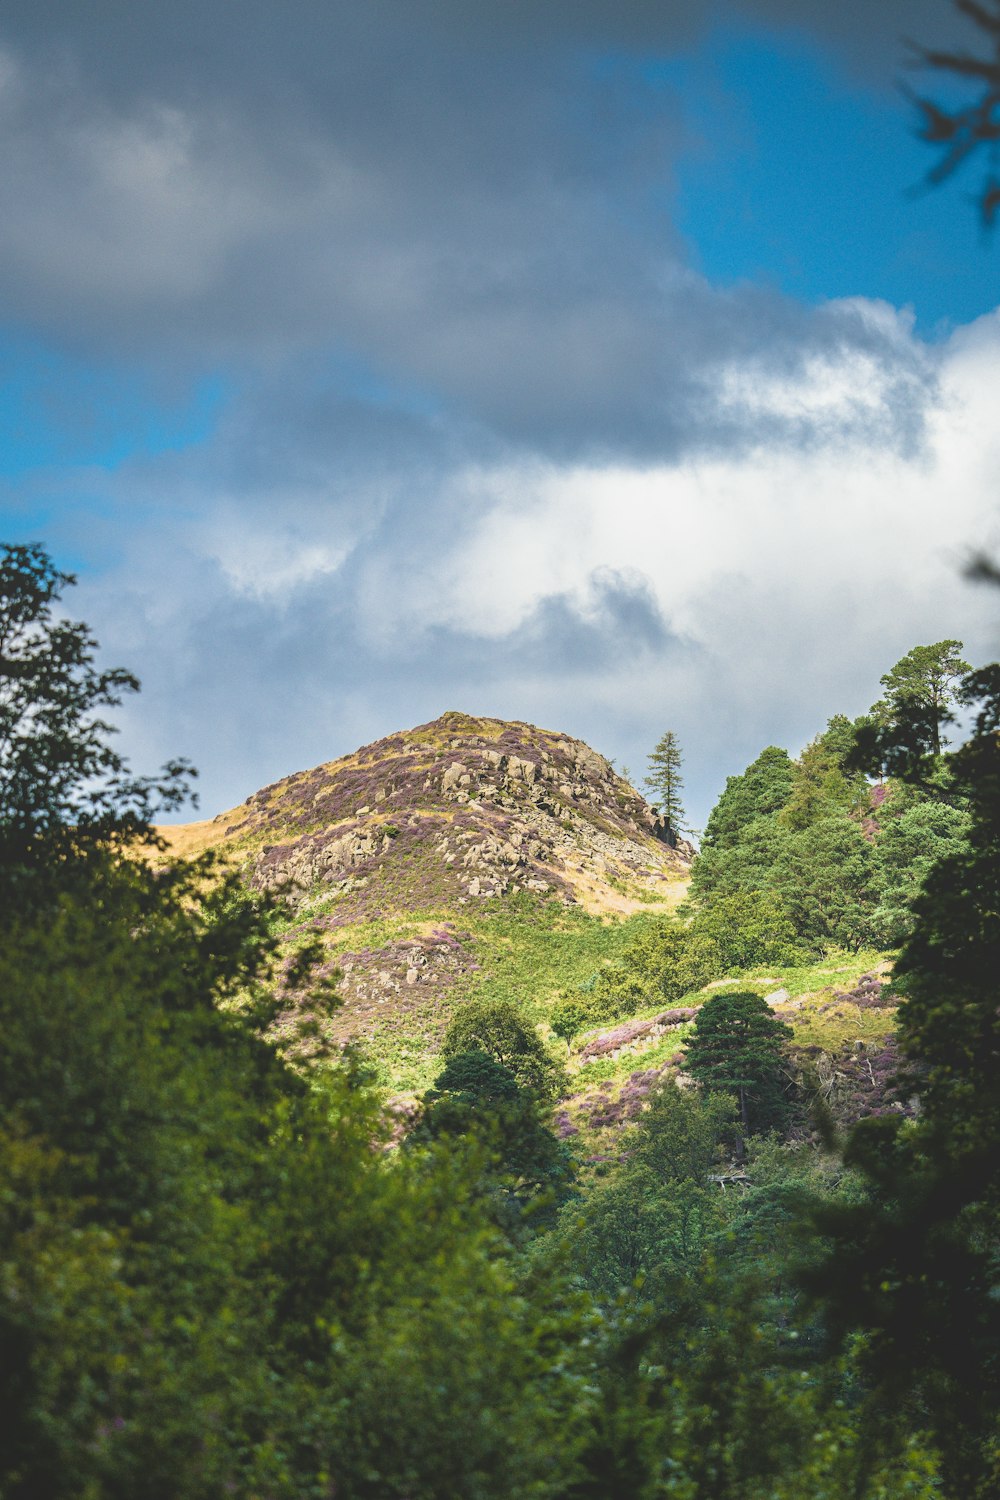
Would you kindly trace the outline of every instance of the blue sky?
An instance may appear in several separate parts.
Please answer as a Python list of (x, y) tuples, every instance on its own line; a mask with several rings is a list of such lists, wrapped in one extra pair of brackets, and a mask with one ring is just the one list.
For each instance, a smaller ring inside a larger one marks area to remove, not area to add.
[[(810, 301), (861, 295), (915, 308), (919, 330), (929, 336), (993, 309), (998, 287), (998, 257), (984, 236), (973, 205), (979, 174), (972, 165), (945, 188), (929, 190), (925, 174), (936, 159), (914, 129), (919, 115), (900, 87), (875, 88), (849, 76), (840, 60), (800, 36), (719, 27), (705, 46), (658, 71), (679, 91), (685, 116), (701, 142), (680, 158), (676, 220), (689, 243), (693, 263), (715, 282), (751, 280), (775, 284), (788, 295)], [(922, 81), (907, 67), (898, 68), (899, 81), (920, 87)], [(939, 96), (952, 90), (926, 77), (922, 85)]]
[(109, 659), (138, 671), (145, 693), (122, 714), (123, 745), (141, 769), (182, 753), (202, 767), (202, 813), (210, 815), (278, 776), (453, 708), (539, 722), (582, 736), (640, 776), (645, 756), (667, 727), (684, 746), (691, 818), (701, 824), (724, 779), (773, 741), (795, 750), (835, 711), (859, 712), (877, 695), (879, 675), (918, 640), (960, 636), (974, 660), (995, 652), (995, 604), (961, 579), (968, 551), (992, 543), (997, 524), (1000, 243), (983, 238), (974, 205), (978, 166), (932, 193), (911, 193), (932, 162), (901, 89), (907, 28), (930, 46), (977, 41), (946, 0), (886, 0), (878, 10), (811, 0), (493, 3), (288, 0), (180, 0), (169, 12), (104, 0), (84, 11), (61, 0), (12, 0), (0, 24), (0, 496), (7, 540), (41, 540), (80, 580), (73, 607), (93, 624)]

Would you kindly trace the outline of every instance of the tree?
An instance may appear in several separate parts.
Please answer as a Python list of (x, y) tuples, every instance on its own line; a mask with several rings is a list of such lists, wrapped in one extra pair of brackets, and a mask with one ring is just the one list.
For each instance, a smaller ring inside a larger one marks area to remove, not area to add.
[(930, 873), (941, 860), (967, 850), (971, 820), (968, 812), (939, 801), (922, 798), (905, 807), (899, 814), (887, 819), (874, 846), (874, 869), (878, 903), (871, 918), (877, 941), (887, 947), (898, 947), (914, 930), (913, 907)]
[(717, 976), (732, 974), (766, 965), (791, 963), (801, 958), (795, 928), (780, 896), (773, 890), (750, 890), (717, 897), (695, 915), (688, 932), (690, 947), (697, 948), (711, 945), (717, 956), (712, 966)]
[(0, 870), (7, 900), (24, 898), (29, 874), (37, 883), (90, 849), (153, 839), (150, 821), (155, 811), (178, 806), (188, 794), (190, 768), (177, 760), (165, 766), (159, 778), (136, 778), (109, 742), (113, 730), (98, 711), (119, 704), (124, 694), (139, 690), (135, 676), (121, 669), (99, 670), (95, 665), (96, 642), (86, 626), (56, 617), (55, 607), (74, 576), (58, 571), (38, 545), (4, 545), (0, 547)]
[(777, 814), (772, 814), (755, 819), (744, 827), (738, 839), (730, 843), (702, 847), (692, 869), (691, 894), (704, 909), (725, 896), (767, 889), (771, 882), (772, 871), (793, 836)]
[(776, 855), (775, 862), (768, 875), (768, 884), (779, 896), (799, 938), (819, 953), (832, 946), (856, 951), (872, 939), (871, 919), (877, 900), (874, 847), (865, 837), (858, 820), (842, 812), (833, 812), (789, 836)]
[(670, 1277), (699, 1275), (710, 1240), (721, 1228), (723, 1203), (717, 1187), (708, 1181), (726, 1134), (730, 1134), (734, 1109), (731, 1099), (684, 1089), (668, 1080), (650, 1096), (649, 1104), (628, 1133), (624, 1159), (611, 1178), (593, 1187), (582, 1204), (572, 1203), (562, 1210), (562, 1230), (572, 1265), (599, 1297), (610, 1300), (645, 1277), (645, 1296)]
[[(942, 1453), (946, 1493), (979, 1498), (996, 1495), (1000, 1397), (1000, 1270), (995, 1252), (1000, 1236), (1000, 1019), (997, 1004), (997, 955), (1000, 950), (1000, 664), (967, 675), (958, 700), (977, 710), (971, 735), (951, 759), (952, 776), (967, 802), (971, 819), (966, 838), (927, 873), (912, 910), (913, 927), (895, 967), (894, 985), (906, 1000), (897, 1022), (904, 1059), (902, 1086), (921, 1101), (918, 1118), (907, 1126), (892, 1118), (862, 1120), (848, 1139), (844, 1160), (865, 1175), (870, 1195), (863, 1208), (850, 1210), (819, 1203), (812, 1214), (820, 1235), (829, 1237), (830, 1253), (803, 1279), (823, 1305), (831, 1328), (842, 1340), (862, 1330), (863, 1373), (869, 1385), (868, 1419), (874, 1445), (886, 1411), (909, 1408)], [(925, 773), (918, 762), (911, 773), (920, 781)]]
[(770, 745), (740, 776), (731, 776), (709, 816), (699, 854), (692, 869), (691, 891), (694, 899), (704, 906), (720, 895), (765, 888), (768, 883), (768, 873), (788, 832), (778, 816), (790, 798), (794, 779), (793, 763), (785, 750)]
[(980, 28), (990, 44), (992, 56), (947, 52), (920, 47), (915, 49), (916, 63), (980, 85), (978, 96), (969, 103), (954, 107), (943, 106), (922, 95), (910, 94), (922, 116), (921, 139), (941, 151), (940, 159), (927, 175), (928, 184), (935, 185), (944, 182), (973, 155), (985, 150), (991, 161), (979, 195), (979, 206), (984, 225), (991, 229), (1000, 210), (1000, 179), (996, 171), (997, 150), (1000, 139), (1000, 0), (955, 0), (957, 8)]
[(410, 1136), (411, 1143), (479, 1137), (483, 1140), (492, 1158), (484, 1177), (485, 1190), (499, 1208), (498, 1220), (507, 1231), (516, 1228), (523, 1208), (540, 1199), (554, 1205), (566, 1195), (573, 1175), (569, 1150), (555, 1136), (544, 1119), (542, 1102), (533, 1090), (521, 1086), (512, 1071), (480, 1048), (452, 1055), (430, 1091), (424, 1097), (424, 1116)]
[(793, 782), (793, 766), (786, 750), (769, 745), (741, 775), (727, 778), (726, 785), (710, 815), (705, 829), (703, 848), (727, 848), (737, 843), (751, 824), (776, 812), (785, 806), (791, 793)]
[(718, 995), (701, 1006), (687, 1048), (685, 1068), (707, 1091), (731, 1093), (738, 1098), (742, 1133), (758, 1132), (779, 1124), (786, 1114), (782, 1043), (794, 1036), (791, 1028), (779, 1020), (763, 998), (747, 991)]
[(860, 773), (849, 774), (844, 767), (854, 744), (854, 726), (845, 715), (835, 715), (829, 722), (826, 730), (807, 745), (793, 768), (793, 779), (789, 799), (779, 814), (781, 822), (798, 831), (832, 812), (854, 810), (867, 798), (868, 780)]
[(555, 1097), (560, 1081), (560, 1071), (532, 1024), (513, 1002), (501, 1000), (472, 1000), (465, 1003), (456, 1013), (446, 1031), (441, 1053), (447, 1061), (478, 1050), (486, 1054), (511, 1073), (521, 1087), (531, 1090), (539, 1100), (548, 1101)]
[(652, 754), (648, 757), (649, 773), (643, 784), (657, 795), (657, 804), (670, 832), (676, 836), (686, 831), (684, 809), (680, 798), (684, 783), (680, 773), (682, 762), (681, 752), (673, 731), (667, 731), (659, 740)]
[(956, 691), (960, 678), (972, 669), (961, 657), (962, 641), (947, 639), (931, 645), (915, 647), (879, 679), (887, 691), (869, 712), (877, 724), (892, 729), (904, 725), (919, 726), (926, 735), (933, 755), (939, 758), (946, 743), (942, 732), (945, 725), (953, 721), (952, 709), (956, 701)]

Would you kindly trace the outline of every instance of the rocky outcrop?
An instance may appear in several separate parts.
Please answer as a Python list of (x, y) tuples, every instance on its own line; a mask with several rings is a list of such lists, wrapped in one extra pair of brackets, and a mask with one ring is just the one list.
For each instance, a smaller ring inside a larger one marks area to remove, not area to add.
[(650, 1019), (631, 1019), (598, 1033), (586, 1040), (579, 1053), (579, 1063), (605, 1062), (616, 1059), (623, 1054), (649, 1045), (670, 1030), (694, 1018), (697, 1014), (698, 1007), (677, 1007), (665, 1011)]
[(528, 891), (575, 902), (583, 885), (623, 890), (649, 900), (686, 870), (694, 850), (673, 838), (661, 818), (603, 757), (581, 741), (529, 725), (448, 713), (434, 722), (371, 744), (342, 759), (290, 777), (258, 792), (226, 819), (225, 840), (242, 851), (251, 883), (259, 888), (283, 888), (301, 905), (326, 892), (336, 897), (339, 920), (353, 923), (388, 907), (396, 911), (466, 903)]

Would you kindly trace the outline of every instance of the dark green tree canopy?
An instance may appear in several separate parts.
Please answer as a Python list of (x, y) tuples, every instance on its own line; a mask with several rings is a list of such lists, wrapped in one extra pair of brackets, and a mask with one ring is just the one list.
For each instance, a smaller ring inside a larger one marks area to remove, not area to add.
[(511, 1073), (521, 1087), (531, 1090), (539, 1099), (547, 1100), (553, 1097), (561, 1081), (559, 1068), (545, 1047), (535, 1028), (519, 1008), (511, 1002), (502, 1000), (471, 1000), (457, 1011), (447, 1029), (442, 1046), (442, 1054), (447, 1061), (478, 1051), (486, 1054)]
[(784, 1113), (783, 1070), (783, 1043), (794, 1035), (791, 1029), (777, 1017), (762, 997), (749, 991), (718, 995), (701, 1006), (687, 1050), (685, 1067), (708, 1091), (734, 1094), (739, 1100), (741, 1122), (745, 1131), (758, 1132), (779, 1123)]
[(967, 811), (938, 800), (920, 798), (904, 808), (899, 814), (887, 819), (874, 847), (874, 868), (877, 905), (871, 917), (876, 941), (888, 947), (898, 947), (914, 930), (913, 908), (931, 873), (940, 861), (967, 853), (972, 819)]
[(792, 791), (794, 767), (786, 750), (769, 745), (741, 775), (729, 777), (725, 787), (707, 822), (703, 842), (706, 848), (724, 848), (735, 844), (754, 821), (769, 816), (784, 807)]
[(443, 1140), (482, 1140), (491, 1154), (491, 1164), (484, 1177), (485, 1194), (493, 1204), (499, 1224), (508, 1232), (517, 1229), (522, 1211), (530, 1202), (538, 1213), (539, 1199), (550, 1208), (567, 1195), (573, 1178), (572, 1162), (566, 1146), (556, 1138), (544, 1117), (544, 1105), (535, 1090), (521, 1086), (513, 1072), (480, 1048), (452, 1055), (424, 1099), (424, 1114), (409, 1137), (410, 1145)]
[(513, 1073), (488, 1053), (479, 1048), (451, 1056), (445, 1067), (435, 1080), (434, 1090), (428, 1096), (429, 1100), (441, 1094), (452, 1094), (462, 1099), (474, 1108), (488, 1110), (517, 1099), (521, 1088)]
[(873, 939), (871, 919), (877, 900), (877, 891), (874, 846), (865, 836), (858, 819), (833, 810), (825, 816), (794, 833), (783, 844), (768, 875), (768, 884), (779, 895), (799, 937), (816, 953), (838, 946), (854, 952)]

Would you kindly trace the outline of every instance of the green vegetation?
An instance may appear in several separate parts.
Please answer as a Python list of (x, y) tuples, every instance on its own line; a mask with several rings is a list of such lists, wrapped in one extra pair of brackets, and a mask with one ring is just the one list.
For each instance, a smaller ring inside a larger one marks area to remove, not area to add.
[[(1000, 1124), (996, 955), (1000, 948), (1000, 666), (969, 674), (946, 641), (944, 685), (930, 704), (900, 687), (918, 651), (887, 676), (892, 711), (854, 728), (835, 718), (796, 762), (772, 747), (727, 786), (710, 820), (687, 914), (600, 919), (533, 892), (456, 909), (438, 904), (339, 927), (320, 897), (291, 914), (206, 856), (189, 863), (146, 860), (156, 798), (175, 799), (184, 768), (138, 781), (110, 748), (98, 711), (135, 686), (127, 674), (97, 672), (90, 633), (55, 614), (67, 583), (39, 549), (6, 548), (0, 567), (0, 1371), (3, 1500), (212, 1500), (227, 1493), (248, 1499), (601, 1500), (986, 1500), (998, 1490)], [(394, 951), (402, 974), (396, 1051), (412, 1044), (409, 1079), (426, 1079), (408, 1114), (388, 1112), (364, 1056), (337, 1043), (337, 992)], [(945, 751), (950, 693), (977, 715), (967, 743)], [(418, 991), (432, 962), (452, 983), (448, 1005)], [(890, 960), (867, 942), (903, 938), (889, 988)]]
[(685, 1067), (709, 1094), (735, 1095), (739, 1103), (739, 1116), (742, 1134), (761, 1134), (784, 1125), (788, 1110), (784, 1087), (782, 1041), (793, 1037), (792, 1028), (777, 1019), (765, 1000), (749, 991), (715, 995), (700, 1008), (686, 1052)]
[(532, 1025), (518, 1007), (506, 1001), (470, 1001), (457, 1011), (446, 1032), (442, 1048), (443, 1057), (450, 1061), (476, 1050), (491, 1057), (498, 1065), (509, 1072), (520, 1088), (527, 1089), (541, 1102), (549, 1102), (557, 1093), (560, 1081), (559, 1072)]
[(686, 817), (681, 798), (684, 783), (681, 774), (682, 756), (674, 731), (666, 731), (648, 758), (649, 773), (644, 782), (645, 786), (655, 794), (655, 802), (669, 829), (674, 835), (686, 832)]
[(961, 679), (973, 669), (961, 657), (962, 641), (945, 640), (932, 645), (915, 647), (880, 679), (886, 691), (870, 712), (876, 722), (894, 732), (916, 714), (922, 718), (927, 728), (930, 751), (935, 758), (940, 756), (947, 742), (942, 730), (954, 719), (951, 711), (957, 700), (957, 692)]
[[(709, 820), (702, 852), (693, 872), (692, 895), (702, 910), (708, 911), (736, 893), (769, 892), (778, 898), (800, 944), (817, 956), (835, 947), (849, 951), (873, 944), (899, 945), (913, 928), (910, 913), (931, 867), (964, 844), (970, 831), (964, 792), (956, 786), (944, 748), (962, 673), (969, 670), (960, 656), (961, 642), (950, 640), (915, 648), (881, 678), (887, 691), (865, 718), (852, 725), (843, 715), (835, 716), (794, 762), (774, 746), (766, 749), (741, 777), (731, 777)], [(880, 784), (873, 788), (865, 771), (879, 774)]]
[[(423, 1112), (409, 1139), (410, 1144), (433, 1141), (463, 1144), (470, 1139), (481, 1140), (486, 1149), (480, 1184), (497, 1222), (510, 1236), (522, 1231), (521, 1216), (531, 1210), (530, 1228), (538, 1228), (539, 1214), (567, 1196), (574, 1172), (568, 1148), (557, 1140), (545, 1119), (545, 1106), (551, 1081), (543, 1075), (541, 1093), (485, 1049), (474, 1048), (454, 1052), (423, 1101)], [(530, 1048), (513, 1059), (523, 1065), (526, 1056), (534, 1062), (534, 1049)], [(502, 1035), (509, 1035), (509, 1024), (502, 1027)]]

